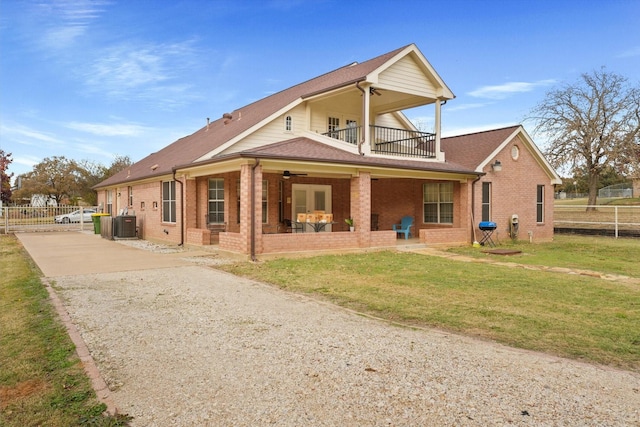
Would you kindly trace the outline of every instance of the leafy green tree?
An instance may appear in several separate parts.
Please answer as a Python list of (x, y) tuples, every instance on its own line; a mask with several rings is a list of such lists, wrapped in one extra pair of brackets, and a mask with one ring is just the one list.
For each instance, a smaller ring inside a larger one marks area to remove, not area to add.
[(33, 171), (22, 175), (22, 187), (18, 190), (14, 192), (14, 198), (30, 198), (35, 194), (41, 194), (49, 197), (54, 200), (59, 204), (68, 203), (75, 204), (78, 198), (82, 196), (82, 182), (85, 176), (84, 170), (74, 161), (70, 160), (63, 156), (55, 156), (50, 158), (46, 158), (41, 162), (33, 167)]
[(0, 198), (1, 202), (0, 205), (8, 204), (11, 199), (12, 194), (11, 185), (11, 179), (14, 175), (13, 173), (9, 174), (7, 172), (9, 166), (12, 162), (11, 153), (5, 153), (5, 151), (0, 148)]
[(545, 153), (553, 167), (568, 169), (575, 174), (582, 170), (586, 174), (589, 205), (596, 205), (599, 182), (606, 170), (607, 165), (625, 165), (637, 146), (640, 133), (640, 87), (629, 85), (627, 79), (620, 75), (608, 72), (604, 69), (587, 74), (583, 74), (577, 82), (548, 92), (543, 101), (532, 110), (531, 118), (537, 121), (536, 133), (544, 135), (549, 139), (550, 145)]

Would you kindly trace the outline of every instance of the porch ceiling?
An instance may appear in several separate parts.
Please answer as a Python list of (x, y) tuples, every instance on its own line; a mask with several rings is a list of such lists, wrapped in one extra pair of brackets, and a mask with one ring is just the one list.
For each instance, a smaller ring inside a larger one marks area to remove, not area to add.
[[(370, 101), (371, 111), (375, 114), (383, 114), (435, 103), (435, 99), (415, 94), (405, 92), (401, 92), (376, 86), (377, 92), (381, 95), (371, 94)], [(362, 94), (355, 86), (347, 89), (336, 91), (329, 96), (325, 95), (316, 99), (310, 99), (309, 102), (313, 105), (317, 105), (329, 110), (334, 109), (336, 105), (339, 105), (341, 110), (349, 110), (361, 112), (362, 104)]]

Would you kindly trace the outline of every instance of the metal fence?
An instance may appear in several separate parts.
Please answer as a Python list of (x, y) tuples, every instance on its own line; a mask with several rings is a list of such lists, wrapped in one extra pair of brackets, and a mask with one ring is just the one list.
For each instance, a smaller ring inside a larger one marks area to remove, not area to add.
[(60, 206), (37, 207), (29, 206), (13, 206), (0, 209), (0, 227), (4, 233), (19, 231), (44, 231), (67, 230), (93, 230), (93, 225), (91, 218), (91, 213), (97, 212), (98, 207)]
[(603, 234), (612, 235), (616, 237), (625, 236), (640, 236), (640, 206), (619, 206), (597, 205), (556, 205), (554, 208), (554, 228), (559, 231), (565, 231), (569, 232), (572, 230), (577, 233), (581, 232), (585, 234)]

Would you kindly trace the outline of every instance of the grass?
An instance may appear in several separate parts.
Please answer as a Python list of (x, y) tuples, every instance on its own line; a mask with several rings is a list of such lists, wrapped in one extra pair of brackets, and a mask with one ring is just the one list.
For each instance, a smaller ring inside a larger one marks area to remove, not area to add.
[[(289, 291), (303, 293), (329, 300), (339, 305), (390, 320), (416, 326), (433, 327), (492, 340), (513, 346), (640, 372), (640, 285), (606, 281), (594, 277), (512, 268), (493, 264), (465, 262), (427, 255), (386, 251), (361, 254), (351, 254), (292, 259), (281, 258), (255, 264), (247, 262), (223, 267), (229, 272), (273, 284)], [(571, 262), (574, 266), (590, 269), (607, 266), (614, 257), (605, 254), (621, 255), (612, 271), (633, 271), (634, 277), (640, 277), (636, 264), (640, 254), (637, 242), (627, 244), (611, 239), (587, 240), (584, 244), (568, 239), (549, 246), (533, 245), (538, 262), (551, 266)], [(593, 261), (593, 253), (604, 254)], [(526, 257), (508, 259), (518, 261)]]
[(640, 259), (640, 242), (633, 238), (622, 238), (618, 239), (603, 237), (598, 237), (567, 235), (555, 234), (553, 242), (530, 244), (525, 241), (513, 242), (509, 239), (501, 240), (499, 248), (520, 250), (523, 254), (513, 257), (502, 257), (485, 253), (488, 248), (474, 248), (470, 246), (451, 248), (449, 252), (485, 259), (496, 259), (516, 262), (522, 264), (560, 267), (594, 271), (610, 274), (616, 274), (640, 278), (640, 263), (636, 262)]
[(49, 302), (47, 292), (40, 280), (37, 269), (14, 237), (0, 234), (0, 425), (9, 427), (26, 426), (122, 426), (128, 425), (129, 416), (104, 416), (105, 405), (98, 402), (80, 361), (75, 353), (75, 348)]

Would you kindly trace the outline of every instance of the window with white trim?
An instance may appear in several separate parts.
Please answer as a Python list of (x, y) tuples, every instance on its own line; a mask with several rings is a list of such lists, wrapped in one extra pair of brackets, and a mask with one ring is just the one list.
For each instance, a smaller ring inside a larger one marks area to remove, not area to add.
[(224, 209), (224, 179), (220, 178), (211, 178), (208, 182), (208, 224), (225, 224)]
[(285, 117), (285, 131), (289, 132), (292, 131), (292, 117), (289, 115)]
[(176, 202), (175, 185), (175, 181), (163, 181), (162, 184), (162, 221), (169, 223), (176, 223)]
[(128, 206), (133, 207), (133, 188), (134, 187), (130, 186), (128, 188)]
[(328, 126), (327, 131), (329, 132), (329, 136), (336, 138), (338, 137), (337, 131), (340, 129), (340, 119), (337, 117), (328, 117)]
[(423, 187), (424, 223), (432, 223), (453, 224), (453, 182), (446, 182), (444, 183), (425, 183)]
[(113, 190), (106, 190), (106, 210), (105, 212), (109, 214), (112, 214), (113, 204)]

